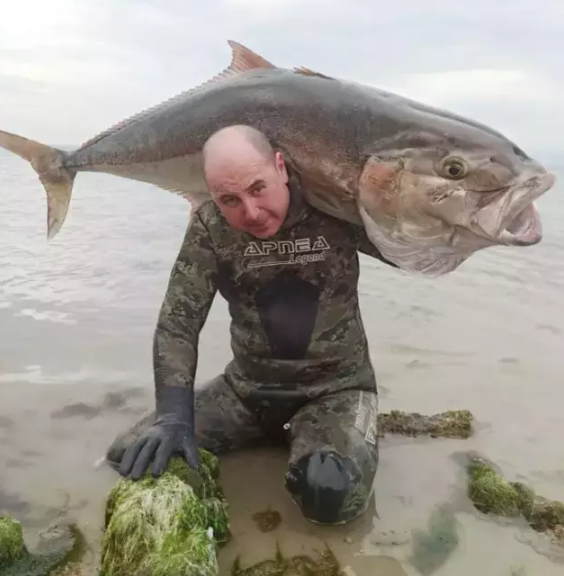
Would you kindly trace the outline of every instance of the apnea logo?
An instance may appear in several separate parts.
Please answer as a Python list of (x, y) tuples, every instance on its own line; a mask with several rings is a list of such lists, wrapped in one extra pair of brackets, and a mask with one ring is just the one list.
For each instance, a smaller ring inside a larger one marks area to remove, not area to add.
[(248, 267), (258, 267), (295, 264), (303, 264), (325, 260), (325, 252), (330, 249), (330, 245), (323, 236), (319, 236), (313, 241), (309, 238), (302, 238), (294, 240), (278, 241), (266, 241), (258, 242), (254, 241), (250, 242), (244, 253), (246, 257), (261, 257), (288, 255), (288, 257), (280, 259), (278, 258), (256, 261), (252, 261)]

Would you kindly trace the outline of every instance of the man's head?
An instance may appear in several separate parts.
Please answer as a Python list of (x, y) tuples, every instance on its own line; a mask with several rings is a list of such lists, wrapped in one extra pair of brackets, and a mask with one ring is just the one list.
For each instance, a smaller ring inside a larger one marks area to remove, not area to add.
[(250, 126), (236, 125), (221, 129), (212, 135), (205, 144), (202, 153), (202, 161), (204, 176), (212, 198), (228, 222), (234, 229), (251, 234), (260, 238), (266, 238), (276, 234), (287, 215), (290, 197), (288, 186), (288, 176), (282, 154), (274, 151), (265, 135)]

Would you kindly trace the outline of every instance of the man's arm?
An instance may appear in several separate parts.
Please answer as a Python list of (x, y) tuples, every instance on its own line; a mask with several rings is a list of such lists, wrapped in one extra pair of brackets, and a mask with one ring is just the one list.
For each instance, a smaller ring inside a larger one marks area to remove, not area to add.
[(211, 240), (204, 224), (197, 213), (193, 213), (179, 253), (171, 272), (165, 297), (161, 306), (153, 342), (153, 356), (156, 404), (155, 421), (123, 454), (119, 473), (135, 480), (141, 477), (151, 460), (153, 460), (153, 474), (159, 476), (165, 469), (173, 453), (180, 453), (192, 468), (199, 466), (194, 424), (194, 382), (197, 365), (199, 334), (205, 322), (216, 292), (217, 263)]
[(362, 253), (380, 260), (385, 263), (392, 267), (399, 268), (395, 263), (393, 263), (385, 258), (374, 244), (370, 240), (364, 228), (363, 227), (359, 227), (358, 235), (359, 243), (358, 251)]
[(154, 336), (153, 357), (155, 384), (157, 390), (164, 386), (193, 387), (197, 364), (199, 335), (203, 327), (215, 296), (217, 268), (216, 257), (207, 229), (198, 215), (194, 212), (189, 225), (182, 246), (172, 270), (164, 300), (161, 307)]

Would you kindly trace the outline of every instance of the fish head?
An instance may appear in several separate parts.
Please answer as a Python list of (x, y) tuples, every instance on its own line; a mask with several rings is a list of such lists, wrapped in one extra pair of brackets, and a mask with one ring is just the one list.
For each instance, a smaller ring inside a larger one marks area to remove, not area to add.
[(358, 185), (358, 207), (368, 236), (386, 257), (405, 270), (441, 275), (455, 269), (473, 253), (490, 246), (532, 246), (542, 240), (542, 225), (535, 201), (554, 185), (555, 178), (540, 163), (529, 157), (514, 144), (495, 132), (468, 125), (463, 136), (453, 137), (450, 132), (410, 130), (380, 142), (366, 154)]

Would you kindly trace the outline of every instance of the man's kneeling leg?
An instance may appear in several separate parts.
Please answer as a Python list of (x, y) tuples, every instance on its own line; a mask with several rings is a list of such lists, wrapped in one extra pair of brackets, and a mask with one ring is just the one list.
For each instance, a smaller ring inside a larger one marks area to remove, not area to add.
[(314, 400), (301, 409), (288, 424), (291, 446), (291, 453), (286, 479), (286, 486), (292, 497), (300, 506), (305, 517), (310, 521), (323, 524), (341, 524), (351, 521), (365, 512), (371, 495), (378, 464), (378, 447), (377, 424), (378, 400), (376, 393), (363, 391), (347, 390)]

